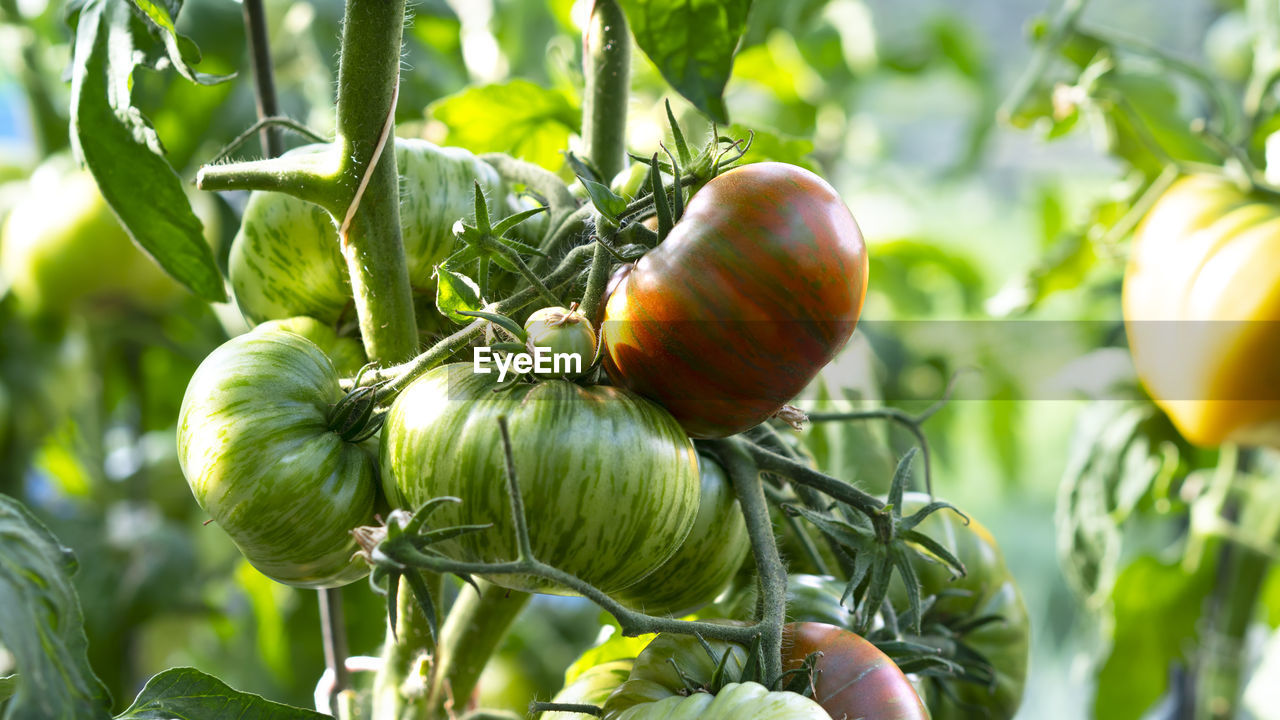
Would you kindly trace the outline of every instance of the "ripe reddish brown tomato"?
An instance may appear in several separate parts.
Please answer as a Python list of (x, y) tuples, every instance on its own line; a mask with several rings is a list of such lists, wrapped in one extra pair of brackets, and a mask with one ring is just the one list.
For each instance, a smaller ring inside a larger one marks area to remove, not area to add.
[(805, 169), (782, 163), (759, 163), (736, 168), (708, 182), (690, 201), (683, 216), (663, 243), (643, 257), (610, 296), (605, 310), (604, 364), (613, 381), (654, 399), (668, 409), (693, 437), (725, 437), (759, 424), (796, 396), (845, 344), (854, 330), (867, 289), (868, 261), (862, 234), (849, 210), (830, 184)]
[(908, 679), (893, 661), (870, 642), (858, 635), (838, 627), (821, 623), (789, 623), (784, 627), (783, 644), (784, 670), (800, 667), (806, 657), (815, 652), (821, 652), (814, 675), (814, 699), (834, 718), (864, 718), (878, 720), (927, 720), (930, 715)]

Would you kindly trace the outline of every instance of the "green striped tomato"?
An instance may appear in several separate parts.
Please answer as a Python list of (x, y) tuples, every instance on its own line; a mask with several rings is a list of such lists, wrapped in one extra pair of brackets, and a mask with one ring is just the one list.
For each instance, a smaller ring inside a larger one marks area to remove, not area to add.
[(310, 317), (300, 316), (298, 317), (267, 321), (254, 328), (254, 332), (282, 330), (295, 333), (309, 340), (322, 350), (334, 365), (340, 376), (351, 377), (367, 363), (362, 344), (354, 338), (341, 336), (330, 326)]
[[(959, 640), (968, 650), (978, 653), (990, 664), (995, 679), (990, 685), (953, 678), (928, 678), (927, 699), (935, 720), (983, 717), (993, 720), (1007, 720), (1016, 714), (1021, 702), (1029, 658), (1030, 624), (1024, 601), (995, 539), (984, 526), (972, 518), (968, 524), (954, 512), (943, 510), (930, 515), (916, 529), (940, 543), (960, 560), (966, 568), (965, 576), (954, 579), (946, 565), (917, 556), (912, 558), (924, 595), (939, 595), (924, 619), (925, 624), (939, 623), (961, 632)], [(916, 512), (929, 503), (929, 496), (922, 493), (908, 493), (903, 500), (903, 515)], [(905, 590), (896, 578), (890, 592), (895, 606), (901, 608), (907, 605)], [(973, 621), (985, 617), (996, 617), (1000, 619), (965, 630)]]
[[(253, 323), (305, 314), (333, 325), (343, 313), (352, 298), (347, 267), (341, 254), (333, 221), (319, 206), (276, 192), (253, 192), (246, 206), (240, 229), (230, 250), (229, 275), (240, 311)], [(499, 218), (515, 199), (508, 198), (505, 185), (492, 167), (464, 149), (437, 146), (424, 140), (396, 138), (396, 161), (401, 180), (401, 218), (402, 234), (412, 288), (429, 295), (434, 288), (433, 270), (454, 248), (453, 224), (461, 218), (474, 223), (474, 185), (478, 181), (489, 200), (492, 215)], [(311, 145), (292, 151), (296, 153), (313, 153), (326, 146)]]
[(743, 562), (750, 548), (746, 525), (731, 483), (724, 470), (712, 459), (699, 454), (699, 469), (701, 480), (701, 502), (694, 526), (676, 554), (654, 572), (635, 585), (614, 595), (620, 602), (653, 615), (683, 616), (712, 601), (728, 585)]
[(741, 166), (713, 179), (691, 198), (683, 216), (666, 240), (637, 263), (606, 302), (603, 364), (614, 382), (655, 400), (668, 409), (693, 437), (724, 437), (759, 424), (797, 395), (849, 340), (859, 316), (867, 287), (868, 263), (864, 242), (854, 218), (833, 188), (815, 174), (795, 166), (771, 162)]
[[(671, 416), (654, 404), (626, 390), (608, 386), (582, 387), (564, 380), (547, 380), (494, 392), (497, 374), (475, 374), (470, 363), (438, 367), (415, 381), (392, 404), (381, 432), (383, 485), (392, 501), (412, 510), (433, 497), (455, 496), (463, 503), (440, 508), (432, 517), (433, 526), (493, 523), (493, 528), (437, 544), (437, 550), (460, 561), (502, 562), (514, 559), (515, 537), (505, 480), (506, 474), (498, 417), (508, 417), (516, 473), (524, 502), (534, 554), (540, 560), (579, 577), (605, 592), (616, 592), (641, 580), (674, 554), (693, 526), (699, 503), (697, 457), (691, 442)], [(491, 581), (518, 590), (559, 593), (565, 590), (537, 578), (496, 576)]]
[[(633, 663), (633, 659), (621, 659), (607, 662), (587, 668), (552, 698), (552, 703), (603, 705), (611, 693), (627, 679)], [(540, 720), (582, 720), (583, 716), (579, 713), (557, 712), (548, 712), (540, 716)]]
[(336, 587), (367, 574), (367, 565), (351, 559), (357, 548), (349, 532), (353, 527), (372, 524), (378, 489), (376, 458), (362, 446), (346, 442), (329, 430), (326, 419), (329, 408), (343, 396), (333, 364), (315, 344), (292, 332), (267, 329), (232, 338), (205, 358), (187, 386), (178, 421), (179, 463), (198, 503), (229, 536), (256, 569), (285, 584), (307, 587)]
[(697, 693), (688, 696), (672, 695), (648, 703), (636, 705), (620, 712), (606, 712), (603, 716), (604, 720), (742, 720), (746, 718), (757, 720), (831, 720), (831, 716), (815, 701), (796, 693), (785, 691), (771, 691), (756, 682), (728, 683), (717, 694)]

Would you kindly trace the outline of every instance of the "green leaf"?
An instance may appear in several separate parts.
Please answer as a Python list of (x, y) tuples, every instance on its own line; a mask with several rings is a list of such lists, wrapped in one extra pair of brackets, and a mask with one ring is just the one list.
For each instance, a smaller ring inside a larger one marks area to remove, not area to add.
[(17, 674), (0, 677), (0, 705), (11, 697), (16, 693), (18, 682)]
[(506, 83), (470, 88), (437, 101), (428, 107), (428, 114), (445, 125), (448, 131), (442, 144), (460, 146), (477, 153), (503, 152), (539, 165), (550, 170), (558, 170), (564, 163), (562, 152), (567, 145), (571, 134), (580, 132), (581, 110), (564, 92), (546, 89), (526, 80), (516, 79)]
[(71, 123), (73, 148), (95, 177), (102, 194), (134, 241), (153, 257), (162, 268), (204, 300), (215, 301), (226, 300), (224, 284), (198, 218), (192, 210), (178, 175), (163, 157), (158, 135), (131, 101), (132, 74), (141, 56), (129, 29), (132, 13), (127, 0), (87, 0), (71, 17), (76, 31), (72, 66)]
[(5, 720), (86, 720), (109, 717), (110, 697), (89, 666), (82, 612), (70, 577), (77, 567), (73, 556), (21, 503), (6, 495), (0, 495), (0, 643), (14, 655), (18, 674)]
[(672, 87), (715, 122), (725, 124), (729, 121), (727, 108), (723, 99), (723, 92), (732, 70), (734, 54), (745, 29), (751, 0), (620, 0), (637, 43)]
[(610, 219), (616, 221), (622, 213), (626, 210), (627, 204), (626, 200), (613, 193), (608, 187), (592, 180), (580, 177), (579, 179), (586, 189), (593, 204), (600, 213)]
[(192, 668), (175, 668), (163, 672), (151, 678), (132, 704), (117, 720), (214, 720), (218, 718), (234, 718), (240, 720), (321, 720), (330, 717), (313, 711), (273, 702), (256, 695), (235, 690), (216, 678)]
[(734, 123), (721, 133), (733, 139), (751, 138), (751, 145), (741, 162), (744, 164), (771, 161), (783, 162), (803, 167), (815, 172), (821, 171), (812, 155), (815, 143), (809, 139), (793, 137), (755, 127), (749, 128), (743, 125)]
[(1065, 574), (1075, 587), (1090, 600), (1098, 601), (1110, 592), (1117, 572), (1122, 540), (1121, 527), (1151, 490), (1167, 487), (1171, 474), (1178, 468), (1178, 450), (1175, 431), (1165, 416), (1149, 403), (1102, 401), (1090, 406), (1079, 416), (1060, 488), (1056, 523)]
[(1094, 704), (1095, 717), (1101, 720), (1138, 720), (1167, 689), (1172, 664), (1179, 663), (1186, 667), (1194, 650), (1204, 602), (1212, 586), (1214, 575), (1212, 563), (1203, 563), (1198, 571), (1190, 575), (1178, 564), (1166, 564), (1152, 557), (1141, 557), (1134, 561), (1120, 576), (1111, 595), (1114, 606), (1114, 637), (1111, 651), (1097, 674), (1098, 684)]
[(470, 323), (471, 319), (458, 313), (461, 311), (472, 311), (481, 309), (484, 304), (480, 294), (479, 286), (467, 276), (449, 270), (442, 265), (436, 267), (435, 274), (437, 281), (436, 304), (439, 311), (455, 323), (464, 324)]
[(195, 71), (189, 66), (200, 62), (200, 52), (193, 41), (177, 32), (175, 25), (175, 18), (165, 6), (152, 0), (131, 0), (133, 4), (151, 24), (161, 33), (167, 54), (175, 69), (185, 78), (198, 84), (209, 85), (220, 83), (235, 77), (235, 75), (214, 75)]

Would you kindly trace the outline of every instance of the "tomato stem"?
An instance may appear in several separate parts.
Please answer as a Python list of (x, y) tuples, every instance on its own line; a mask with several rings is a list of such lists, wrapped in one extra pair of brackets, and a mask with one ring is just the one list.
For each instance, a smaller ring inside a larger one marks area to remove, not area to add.
[(787, 589), (787, 573), (779, 555), (759, 469), (747, 452), (745, 440), (728, 439), (710, 442), (731, 479), (745, 520), (756, 564), (762, 612), (758, 622), (765, 677), (772, 683), (782, 676), (782, 630), (785, 620)]
[(627, 107), (630, 89), (630, 64), (631, 38), (625, 15), (617, 0), (595, 0), (584, 36), (584, 74), (586, 83), (583, 112), (583, 134), (585, 154), (600, 174), (600, 181), (605, 184), (621, 171), (625, 162)]
[(479, 580), (479, 592), (469, 586), (463, 586), (442, 627), (426, 704), (431, 717), (445, 717), (450, 699), (454, 708), (463, 707), (472, 694), (483, 668), (512, 623), (531, 597), (528, 593), (510, 590)]

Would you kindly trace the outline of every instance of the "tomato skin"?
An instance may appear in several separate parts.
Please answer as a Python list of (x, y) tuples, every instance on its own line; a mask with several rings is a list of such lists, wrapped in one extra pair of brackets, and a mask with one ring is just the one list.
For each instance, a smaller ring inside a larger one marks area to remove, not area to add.
[(819, 623), (789, 623), (784, 627), (783, 644), (784, 670), (800, 667), (806, 657), (815, 652), (824, 653), (817, 661), (814, 679), (814, 698), (834, 718), (864, 718), (868, 720), (929, 720), (929, 713), (908, 679), (893, 661), (870, 642), (856, 634), (839, 627)]
[(607, 301), (604, 332), (604, 365), (614, 382), (655, 400), (668, 409), (693, 437), (725, 437), (759, 424), (796, 396), (844, 345), (853, 332), (866, 294), (868, 268), (865, 244), (854, 218), (833, 188), (812, 172), (780, 162), (741, 166), (715, 178), (692, 197), (680, 222), (663, 243), (643, 257)]
[[(848, 628), (852, 620), (852, 615), (840, 602), (845, 587), (844, 583), (831, 576), (800, 574), (792, 574), (787, 577), (787, 619), (797, 622), (817, 622)], [(758, 588), (753, 576), (753, 582), (730, 596), (725, 602), (716, 606), (726, 617), (744, 621), (750, 620), (755, 610)]]
[[(341, 254), (333, 219), (320, 207), (278, 192), (253, 192), (245, 209), (242, 224), (230, 251), (229, 272), (235, 297), (242, 312), (253, 323), (302, 315), (314, 317), (330, 325), (337, 322), (352, 299), (347, 267)], [(490, 203), (491, 217), (501, 218), (508, 199), (506, 187), (494, 168), (461, 148), (440, 147), (423, 140), (396, 138), (396, 162), (401, 181), (401, 217), (402, 235), (412, 288), (429, 296), (434, 288), (433, 270), (454, 248), (453, 225), (460, 217), (474, 223), (474, 185), (478, 182)], [(315, 153), (330, 146), (315, 145), (298, 148), (291, 153)], [(524, 229), (533, 232), (537, 223), (532, 219)]]
[(293, 332), (264, 330), (233, 338), (206, 357), (190, 381), (181, 408), (178, 425), (178, 460), (197, 501), (259, 571), (280, 582), (301, 587), (337, 587), (368, 574), (367, 564), (351, 558), (357, 549), (350, 528), (372, 524), (378, 486), (376, 459), (361, 445), (348, 443), (327, 428), (326, 416), (330, 406), (342, 397), (334, 366), (317, 346)]
[(34, 172), (26, 190), (6, 218), (0, 236), (0, 292), (6, 284), (25, 310), (33, 314), (63, 314), (82, 308), (93, 309), (105, 303), (119, 302), (145, 308), (171, 303), (183, 294), (180, 286), (135, 245), (108, 206), (90, 172), (79, 168), (70, 157), (59, 155), (49, 159)]
[(1155, 203), (1135, 232), (1123, 286), (1124, 319), (1135, 367), (1144, 386), (1189, 442), (1210, 448), (1227, 442), (1280, 447), (1280, 401), (1270, 389), (1280, 387), (1280, 368), (1272, 361), (1280, 352), (1280, 334), (1273, 329), (1280, 318), (1280, 206), (1245, 194), (1227, 180), (1200, 174), (1178, 179)]
[(717, 694), (698, 693), (688, 696), (674, 695), (631, 707), (616, 713), (605, 712), (603, 720), (741, 720), (746, 717), (761, 720), (831, 720), (829, 715), (816, 702), (799, 694), (786, 691), (770, 691), (762, 685), (752, 682), (726, 684)]
[(312, 342), (330, 359), (340, 376), (350, 377), (360, 370), (367, 362), (362, 345), (354, 338), (339, 336), (333, 328), (311, 317), (301, 316), (292, 318), (268, 321), (255, 327), (254, 332), (288, 331), (301, 336)]
[[(524, 328), (528, 335), (527, 345), (531, 351), (536, 347), (544, 348), (554, 356), (560, 354), (577, 355), (582, 372), (570, 374), (578, 377), (590, 368), (595, 357), (597, 340), (595, 331), (590, 322), (580, 312), (561, 307), (546, 307), (532, 312), (524, 324)], [(539, 374), (548, 377), (556, 377), (553, 373)]]
[(748, 554), (750, 547), (746, 525), (731, 483), (724, 470), (714, 460), (699, 454), (699, 470), (701, 481), (700, 507), (693, 528), (676, 553), (660, 567), (638, 583), (616, 594), (615, 598), (624, 604), (652, 615), (683, 616), (712, 601), (730, 582)]
[[(455, 496), (463, 503), (441, 507), (432, 517), (433, 526), (494, 523), (494, 527), (433, 546), (447, 556), (463, 561), (501, 562), (513, 559), (515, 545), (498, 417), (508, 417), (516, 472), (522, 492), (534, 554), (540, 560), (586, 580), (605, 592), (614, 592), (638, 582), (672, 556), (692, 528), (699, 504), (697, 457), (690, 440), (671, 417), (657, 405), (623, 389), (607, 386), (582, 387), (564, 380), (547, 380), (495, 392), (496, 373), (476, 374), (469, 363), (438, 367), (415, 381), (394, 402), (383, 425), (381, 451), (384, 488), (394, 504), (413, 509), (432, 497)], [(547, 581), (528, 577), (493, 576), (490, 580), (508, 588), (537, 592), (565, 593)]]
[[(967, 575), (953, 579), (947, 566), (916, 556), (913, 563), (925, 595), (952, 591), (938, 597), (926, 620), (953, 627), (973, 618), (992, 615), (1000, 616), (1002, 620), (988, 623), (965, 634), (960, 640), (985, 657), (995, 674), (995, 685), (991, 687), (958, 680), (929, 679), (927, 700), (935, 720), (947, 720), (974, 717), (974, 707), (984, 708), (990, 720), (1007, 720), (1015, 715), (1020, 707), (1029, 659), (1030, 621), (1024, 601), (995, 539), (985, 527), (972, 517), (967, 527), (963, 518), (948, 509), (930, 514), (916, 529), (942, 544), (964, 564)], [(928, 504), (930, 498), (924, 493), (906, 493), (903, 503), (903, 515), (914, 513)], [(896, 579), (891, 588), (891, 597), (896, 607), (906, 607), (905, 588)]]

